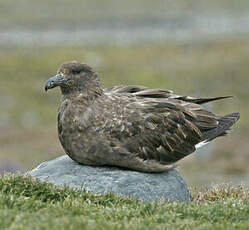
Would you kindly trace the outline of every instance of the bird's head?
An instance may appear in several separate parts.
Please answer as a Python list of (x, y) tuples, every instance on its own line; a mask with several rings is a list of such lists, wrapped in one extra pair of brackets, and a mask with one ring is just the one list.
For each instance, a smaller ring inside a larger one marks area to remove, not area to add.
[(62, 93), (66, 93), (70, 92), (79, 91), (83, 89), (87, 84), (93, 80), (98, 80), (97, 75), (92, 69), (92, 68), (85, 64), (75, 61), (70, 61), (72, 62), (67, 62), (61, 65), (56, 75), (48, 79), (45, 85), (45, 90), (51, 89), (60, 86)]

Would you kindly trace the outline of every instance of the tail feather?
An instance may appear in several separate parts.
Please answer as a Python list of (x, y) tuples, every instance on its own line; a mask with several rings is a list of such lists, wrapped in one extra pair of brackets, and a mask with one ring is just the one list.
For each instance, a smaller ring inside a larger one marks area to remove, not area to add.
[(232, 125), (240, 118), (240, 114), (236, 112), (237, 113), (232, 113), (224, 116), (218, 119), (219, 125), (218, 123), (218, 127), (215, 128), (207, 131), (203, 133), (203, 141), (208, 142), (219, 136), (224, 136)]

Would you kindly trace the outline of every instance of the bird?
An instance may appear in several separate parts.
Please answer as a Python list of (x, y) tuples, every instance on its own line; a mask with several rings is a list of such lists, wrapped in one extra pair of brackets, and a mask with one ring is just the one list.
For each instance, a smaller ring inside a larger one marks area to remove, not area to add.
[(240, 115), (237, 111), (220, 117), (205, 108), (202, 104), (231, 97), (226, 96), (207, 98), (199, 98), (188, 96), (177, 95), (173, 91), (165, 89), (151, 89), (147, 87), (138, 85), (121, 85), (103, 89), (97, 73), (88, 65), (77, 61), (71, 61), (62, 64), (54, 77), (49, 78), (45, 84), (45, 91), (59, 86), (62, 94), (57, 120), (58, 136), (63, 149), (70, 158), (82, 165), (119, 167), (131, 170), (150, 173), (156, 173), (168, 171), (175, 168), (178, 161), (192, 153), (201, 146), (208, 143), (218, 137), (225, 136), (230, 128), (239, 119)]

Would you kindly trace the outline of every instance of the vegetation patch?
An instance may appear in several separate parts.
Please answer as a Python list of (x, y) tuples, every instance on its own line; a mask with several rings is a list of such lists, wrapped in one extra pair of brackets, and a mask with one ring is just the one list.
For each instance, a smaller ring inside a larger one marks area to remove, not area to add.
[(218, 188), (214, 187), (203, 191), (194, 191), (194, 201), (190, 203), (182, 203), (174, 202), (172, 203), (162, 202), (145, 203), (137, 200), (133, 200), (126, 198), (122, 198), (110, 193), (105, 195), (97, 195), (84, 191), (73, 190), (66, 187), (60, 188), (54, 186), (50, 184), (19, 175), (5, 175), (0, 178), (0, 229), (68, 229), (249, 229), (249, 191), (243, 187), (234, 188), (230, 187), (222, 188)]

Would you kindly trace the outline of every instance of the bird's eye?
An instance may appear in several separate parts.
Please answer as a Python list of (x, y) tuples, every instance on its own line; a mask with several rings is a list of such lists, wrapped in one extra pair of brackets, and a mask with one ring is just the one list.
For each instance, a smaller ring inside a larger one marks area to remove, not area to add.
[(78, 74), (82, 71), (79, 69), (74, 69), (73, 71), (72, 69), (72, 74)]

